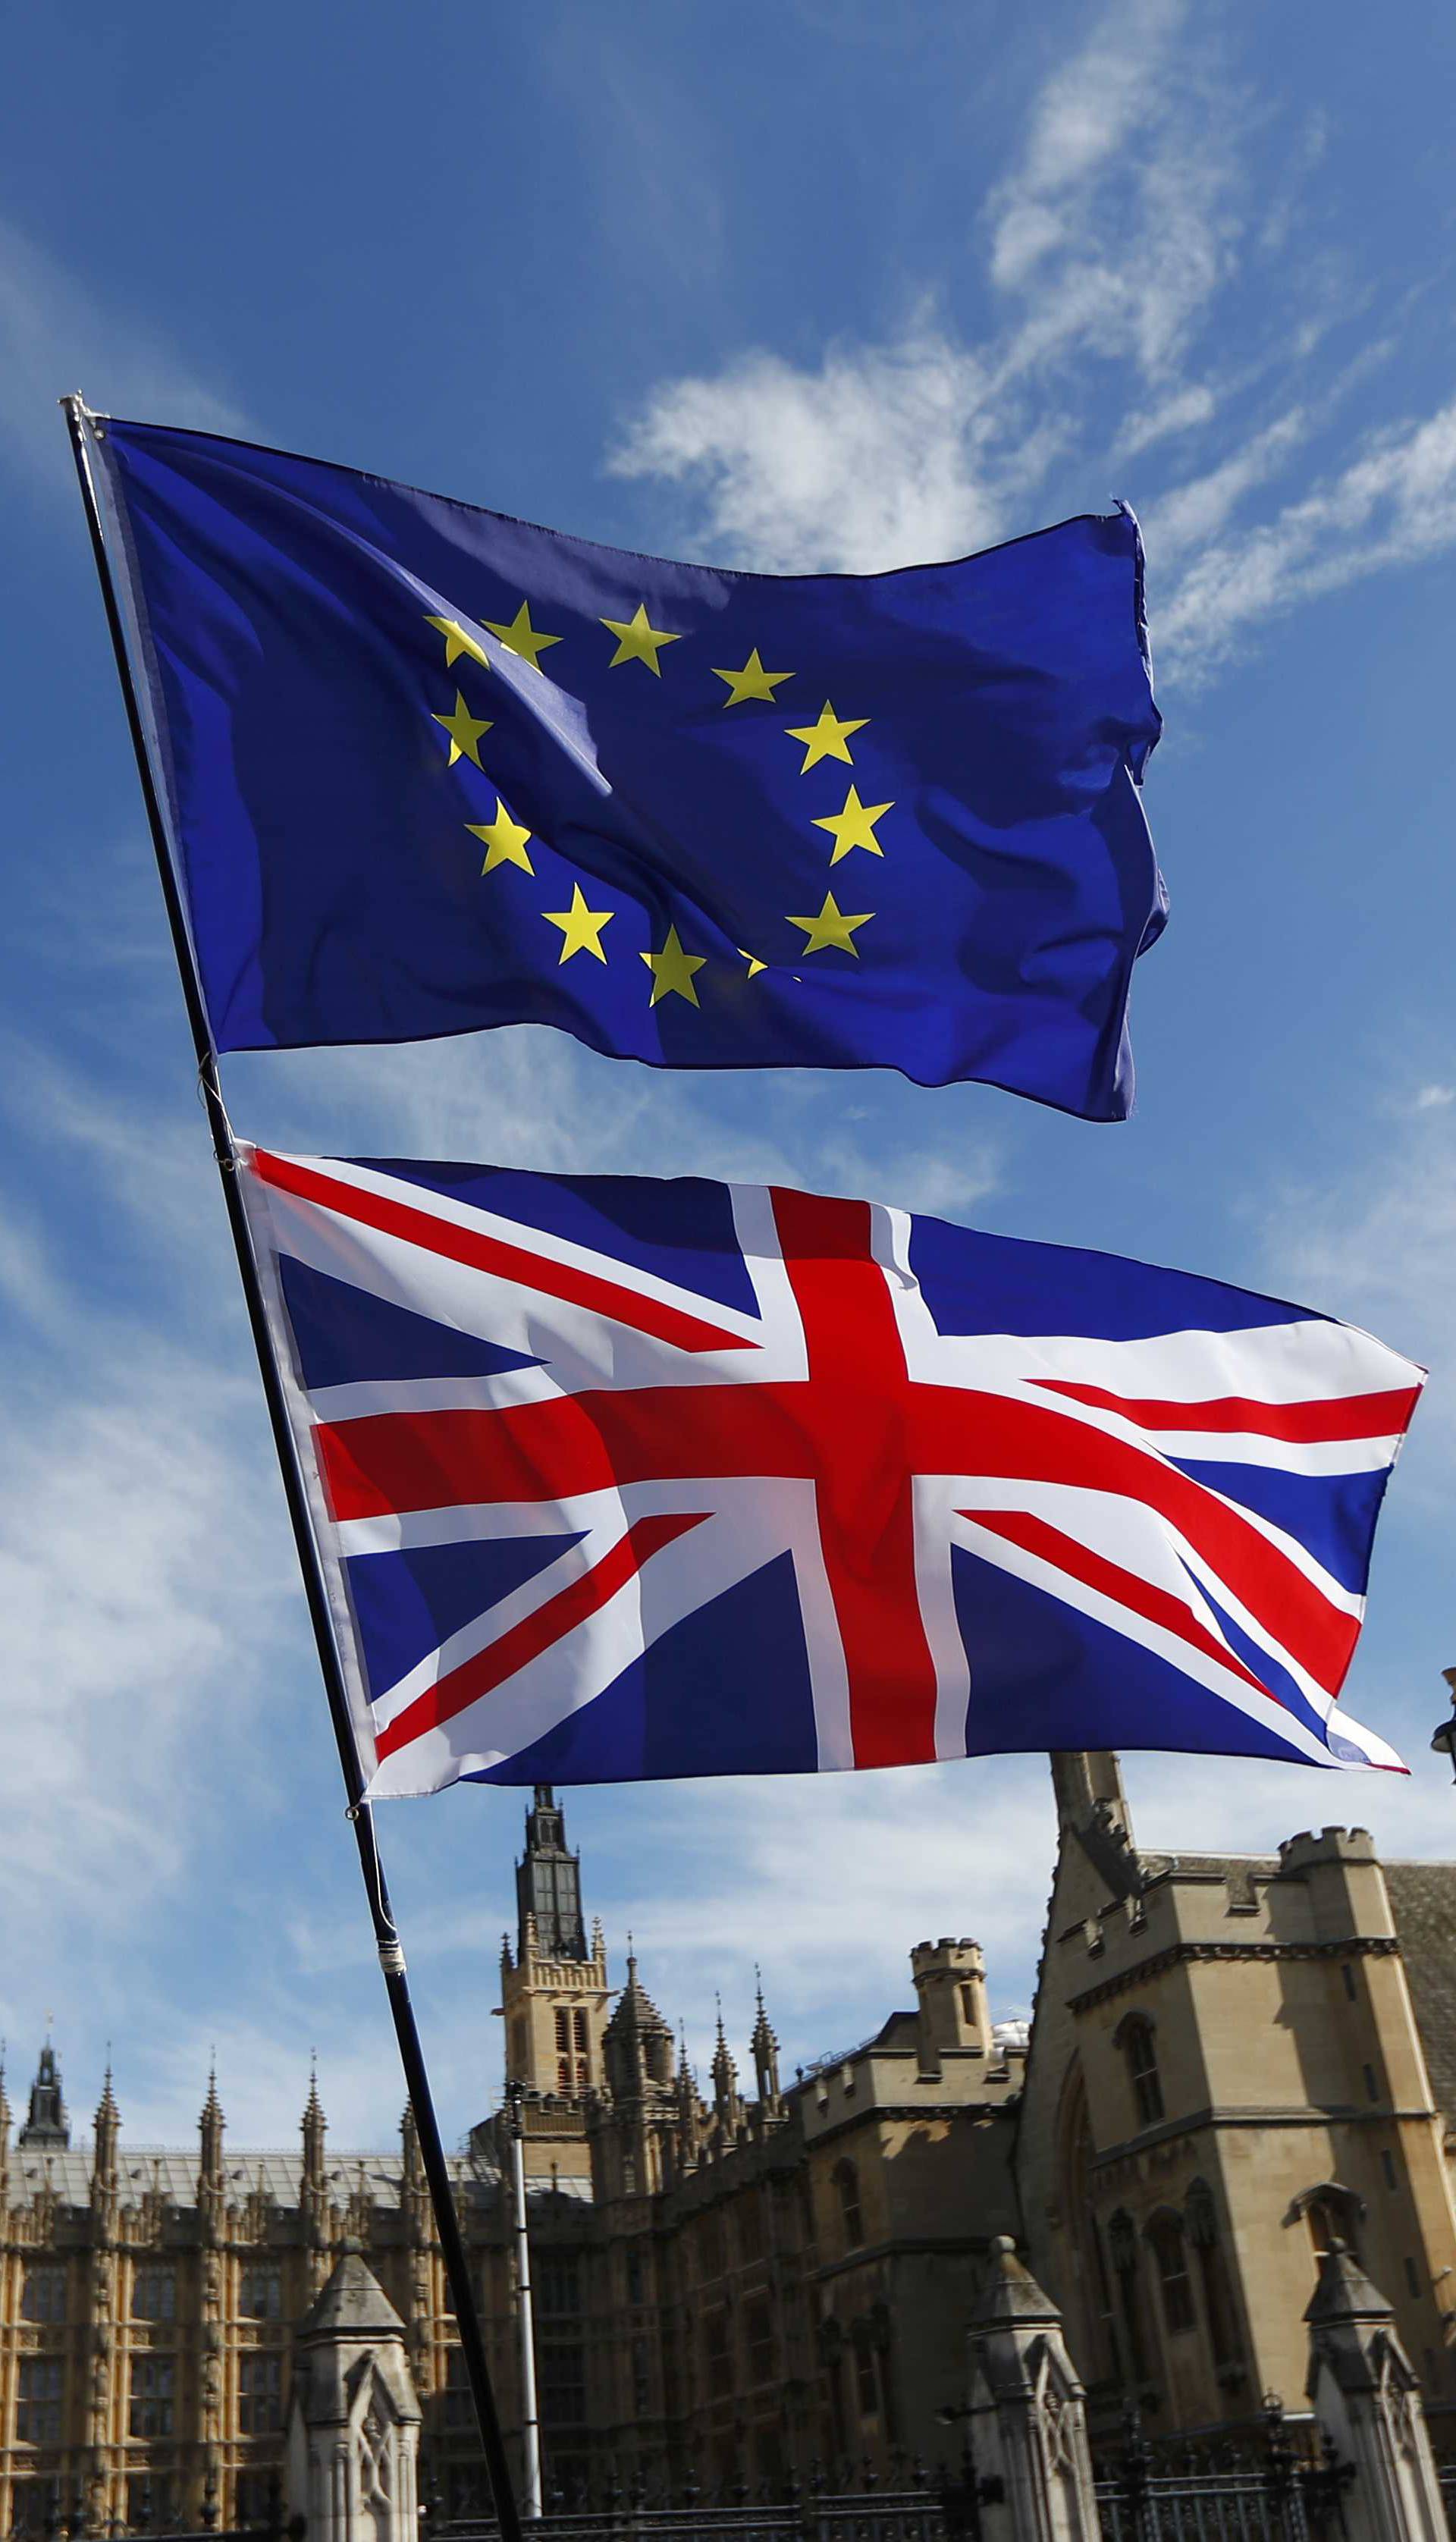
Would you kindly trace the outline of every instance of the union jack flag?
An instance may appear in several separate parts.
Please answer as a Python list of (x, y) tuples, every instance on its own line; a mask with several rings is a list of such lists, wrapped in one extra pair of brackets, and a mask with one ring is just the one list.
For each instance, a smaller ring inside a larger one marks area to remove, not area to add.
[(241, 1170), (373, 1797), (434, 1791), (464, 1776), (508, 1784), (864, 1767), (995, 1752), (1099, 1747), (1236, 1753), (1329, 1765), (1400, 1767), (1400, 1758), (1336, 1706), (1359, 1629), (1376, 1513), (1424, 1373), (1368, 1335), (1300, 1308), (1126, 1259), (975, 1233), (878, 1204), (696, 1179), (562, 1178), (468, 1164), (304, 1159), (245, 1148)]

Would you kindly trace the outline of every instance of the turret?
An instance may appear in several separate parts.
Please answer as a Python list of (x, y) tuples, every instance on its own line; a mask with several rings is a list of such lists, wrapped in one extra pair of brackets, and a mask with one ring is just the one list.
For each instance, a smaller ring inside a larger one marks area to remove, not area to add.
[(918, 2041), (921, 2072), (937, 2072), (942, 2056), (949, 2053), (970, 2053), (991, 2061), (992, 2040), (982, 1949), (974, 1940), (946, 1938), (918, 1943), (911, 1951), (911, 1964), (918, 2002)]
[(629, 1951), (627, 1962), (627, 1981), (604, 2035), (604, 2056), (610, 2088), (618, 2102), (640, 2097), (648, 2085), (670, 2090), (673, 2082), (673, 2044), (671, 2028), (638, 1981), (636, 1956)]
[(68, 2147), (70, 2140), (69, 2125), (54, 2049), (48, 2037), (39, 2054), (36, 2075), (30, 2092), (28, 2118), (19, 2132), (18, 2142), (22, 2146), (60, 2149)]

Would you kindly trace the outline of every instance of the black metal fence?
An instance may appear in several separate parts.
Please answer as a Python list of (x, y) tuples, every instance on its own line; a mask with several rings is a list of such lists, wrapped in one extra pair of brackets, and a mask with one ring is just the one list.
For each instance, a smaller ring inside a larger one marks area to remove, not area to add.
[(1311, 2414), (1286, 2415), (1276, 2395), (1270, 2395), (1258, 2419), (1244, 2426), (1153, 2443), (1147, 2440), (1134, 2414), (1127, 2423), (1121, 2445), (1097, 2461), (1096, 2496), (1104, 2542), (1339, 2542), (1344, 2528), (1343, 2501), (1354, 2468), (1339, 2460)]
[[(1104, 2542), (1344, 2542), (1344, 2500), (1353, 2469), (1338, 2460), (1311, 2417), (1286, 2415), (1272, 2399), (1258, 2420), (1239, 2430), (1149, 2442), (1133, 2419), (1117, 2444), (1098, 2451), (1095, 2488)], [(992, 2501), (992, 2484), (977, 2478), (968, 2455), (957, 2474), (931, 2475), (916, 2464), (906, 2484), (880, 2490), (866, 2471), (859, 2486), (836, 2486), (825, 2473), (753, 2497), (741, 2481), (704, 2489), (691, 2475), (672, 2492), (639, 2480), (623, 2486), (612, 2470), (572, 2500), (547, 2493), (546, 2510), (534, 2529), (545, 2542), (979, 2542), (982, 2507)], [(303, 2517), (285, 2519), (275, 2491), (264, 2519), (230, 2529), (183, 2530), (176, 2522), (88, 2522), (80, 2498), (67, 2512), (54, 2502), (42, 2522), (16, 2521), (9, 2542), (307, 2542)], [(437, 2496), (421, 2511), (421, 2542), (498, 2542), (498, 2527), (482, 2512), (447, 2518)], [(1437, 2468), (1452, 2542), (1456, 2542), (1456, 2460)]]
[[(599, 2503), (565, 2505), (552, 2501), (535, 2530), (547, 2542), (951, 2542), (959, 2529), (952, 2497), (928, 2485), (907, 2489), (831, 2492), (824, 2485), (787, 2483), (780, 2495), (750, 2496), (741, 2484), (727, 2484), (722, 2491), (703, 2491), (691, 2479), (671, 2498), (639, 2484), (631, 2490), (609, 2488)], [(496, 2542), (497, 2528), (492, 2521), (471, 2519), (423, 2526), (434, 2542)]]

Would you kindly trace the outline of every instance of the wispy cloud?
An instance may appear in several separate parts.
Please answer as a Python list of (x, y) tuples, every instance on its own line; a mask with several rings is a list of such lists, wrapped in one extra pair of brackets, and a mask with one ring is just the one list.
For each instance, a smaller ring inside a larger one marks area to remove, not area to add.
[[(700, 552), (770, 569), (877, 568), (964, 551), (1029, 525), (1033, 504), (1105, 499), (1107, 473), (1137, 456), (1154, 470), (1192, 449), (1198, 468), (1146, 500), (1159, 666), (1181, 677), (1203, 677), (1249, 646), (1280, 613), (1366, 574), (1426, 558), (1456, 542), (1456, 409), (1390, 424), (1329, 456), (1335, 410), (1392, 351), (1389, 312), (1380, 300), (1382, 336), (1334, 363), (1332, 330), (1357, 323), (1363, 292), (1356, 281), (1302, 268), (1288, 248), (1304, 188), (1319, 183), (1326, 132), (1310, 122), (1290, 133), (1276, 217), (1251, 176), (1255, 119), (1208, 34), (1180, 0), (1115, 0), (1032, 102), (1023, 135), (968, 225), (983, 244), (989, 324), (974, 341), (923, 308), (893, 342), (837, 342), (807, 366), (749, 350), (715, 373), (664, 382), (622, 433), (610, 466), (680, 489), (684, 536)], [(1321, 475), (1268, 508), (1267, 494), (1322, 439)], [(1251, 336), (1244, 293), (1256, 270), (1274, 294), (1275, 320)], [(1236, 377), (1213, 357), (1214, 329), (1247, 348)]]
[(1348, 1162), (1323, 1181), (1304, 1181), (1286, 1190), (1269, 1216), (1271, 1278), (1292, 1296), (1316, 1299), (1325, 1309), (1376, 1331), (1432, 1371), (1401, 1471), (1405, 1497), (1449, 1491), (1451, 1464), (1456, 1456), (1456, 1289), (1451, 1274), (1456, 1255), (1456, 1106), (1450, 1085), (1431, 1082), (1404, 1091), (1361, 1126), (1348, 1124)]
[(163, 416), (172, 423), (235, 433), (247, 427), (240, 409), (159, 334), (148, 329), (132, 310), (105, 305), (12, 223), (0, 221), (0, 455), (27, 474), (65, 486), (70, 466), (56, 401), (78, 388), (105, 410)]
[(1283, 506), (1274, 518), (1215, 543), (1196, 558), (1159, 618), (1160, 656), (1207, 672), (1236, 652), (1252, 628), (1384, 567), (1420, 561), (1456, 544), (1456, 404), (1455, 400), (1430, 416), (1379, 432), (1362, 454), (1304, 496)]

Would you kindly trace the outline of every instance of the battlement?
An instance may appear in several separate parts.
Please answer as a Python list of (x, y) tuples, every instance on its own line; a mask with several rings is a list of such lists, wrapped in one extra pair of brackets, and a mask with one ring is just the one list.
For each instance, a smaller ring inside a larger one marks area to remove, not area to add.
[(1373, 1862), (1375, 1858), (1373, 1838), (1367, 1829), (1327, 1826), (1317, 1833), (1302, 1832), (1282, 1841), (1279, 1847), (1280, 1871), (1293, 1874), (1330, 1861)]

